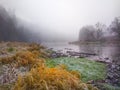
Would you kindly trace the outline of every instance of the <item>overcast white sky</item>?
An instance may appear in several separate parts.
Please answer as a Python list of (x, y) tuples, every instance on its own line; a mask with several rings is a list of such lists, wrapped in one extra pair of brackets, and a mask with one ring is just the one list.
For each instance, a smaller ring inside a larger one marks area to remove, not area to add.
[(110, 23), (115, 17), (120, 16), (120, 0), (0, 0), (0, 4), (12, 11), (19, 17), (28, 22), (30, 22), (40, 27), (44, 28), (45, 31), (43, 32), (49, 32), (48, 35), (51, 33), (54, 33), (50, 35), (53, 37), (58, 35), (62, 36), (66, 36), (66, 38), (72, 38), (77, 39), (80, 28), (85, 25), (93, 25), (98, 21), (107, 25), (111, 24)]

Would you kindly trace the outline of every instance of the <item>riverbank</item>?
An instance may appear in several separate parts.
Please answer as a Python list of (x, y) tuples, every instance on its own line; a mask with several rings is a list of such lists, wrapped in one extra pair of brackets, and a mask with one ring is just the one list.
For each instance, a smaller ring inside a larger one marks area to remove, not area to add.
[[(44, 90), (39, 88), (41, 88), (41, 86), (45, 90), (53, 90), (48, 88), (58, 88), (58, 86), (62, 88), (61, 90), (68, 90), (72, 87), (76, 90), (83, 90), (79, 88), (85, 88), (82, 86), (86, 85), (85, 86), (88, 90), (92, 90), (89, 88), (94, 88), (94, 86), (96, 86), (101, 90), (118, 90), (120, 89), (116, 86), (111, 86), (111, 83), (105, 81), (107, 76), (107, 70), (106, 63), (104, 62), (96, 61), (88, 59), (86, 59), (87, 57), (97, 55), (94, 53), (78, 53), (67, 48), (66, 49), (67, 55), (63, 55), (66, 54), (66, 53), (60, 53), (61, 51), (56, 52), (50, 49), (47, 49), (42, 46), (38, 44), (32, 43), (10, 42), (2, 42), (4, 43), (0, 43), (0, 90), (11, 90), (11, 88), (14, 90), (34, 90), (29, 88), (36, 88), (35, 90), (39, 90), (37, 89)], [(51, 86), (51, 84), (56, 86), (55, 87)], [(68, 77), (72, 79), (68, 79), (65, 77)], [(51, 77), (53, 83), (51, 83)], [(38, 85), (38, 88), (34, 86)], [(59, 82), (56, 81), (57, 78)], [(42, 80), (46, 82), (44, 82), (40, 81)], [(59, 90), (59, 89), (53, 89), (55, 90)], [(43, 76), (39, 76), (39, 74), (41, 75)], [(72, 84), (70, 83), (68, 82), (72, 82)], [(113, 69), (116, 70), (116, 69), (117, 68)], [(56, 79), (53, 78), (56, 77)], [(97, 90), (96, 87), (95, 90)], [(64, 80), (63, 78), (64, 75)], [(71, 80), (73, 81), (68, 81)], [(72, 86), (75, 85), (74, 87)]]
[[(94, 79), (92, 76), (91, 80), (92, 78), (94, 82), (92, 83), (96, 83), (99, 85), (97, 85), (99, 88), (104, 87), (100, 90), (119, 90), (120, 81), (119, 77), (120, 79), (120, 67), (119, 63), (116, 63), (109, 58), (105, 58), (101, 57), (95, 53), (90, 53), (76, 52), (73, 50), (69, 48), (65, 48), (65, 50), (57, 50), (52, 52), (51, 55), (52, 59), (50, 61), (49, 60), (50, 66), (55, 66), (55, 65), (60, 63), (64, 64), (65, 62), (69, 67), (69, 65), (71, 62), (70, 60), (73, 59), (72, 62), (74, 62), (78, 61), (79, 63), (79, 60), (83, 60), (86, 61), (82, 66), (83, 68), (84, 70), (82, 70), (81, 71), (88, 70), (89, 73), (86, 75), (89, 75), (90, 71), (87, 69), (86, 68), (87, 67), (88, 68), (87, 63), (86, 59), (91, 62), (89, 62), (89, 64), (93, 61), (97, 66), (97, 63), (100, 63), (105, 65), (106, 75), (105, 74), (104, 79), (94, 81)], [(75, 65), (73, 65), (72, 63), (73, 67), (76, 67), (75, 70), (77, 67), (77, 65), (73, 64)], [(93, 67), (95, 66), (93, 65), (89, 65)], [(95, 73), (100, 76), (102, 75)], [(80, 67), (78, 68), (79, 70), (80, 68)], [(98, 68), (93, 68), (96, 69)], [(84, 66), (86, 66), (86, 67), (85, 67)], [(108, 89), (105, 89), (106, 88)]]
[(55, 58), (47, 59), (46, 64), (49, 67), (54, 67), (58, 65), (64, 65), (67, 70), (74, 70), (79, 72), (80, 73), (81, 73), (82, 80), (87, 83), (90, 83), (94, 85), (95, 86), (96, 86), (101, 90), (119, 90), (120, 88), (120, 87), (112, 85), (111, 84), (111, 83), (106, 81), (107, 75), (107, 65), (104, 63), (93, 61), (83, 58), (66, 57), (58, 57), (60, 58)]
[(115, 45), (120, 45), (120, 40), (114, 41), (108, 40), (110, 41), (77, 41), (69, 42), (69, 44), (80, 45), (88, 45), (92, 44), (92, 45), (96, 44), (105, 45), (112, 45), (110, 46)]
[(49, 50), (38, 44), (33, 43), (29, 43), (11, 42), (4, 42), (0, 43), (0, 90), (82, 90), (86, 89), (89, 90), (93, 89), (94, 90), (98, 90), (96, 87), (89, 83), (89, 84), (82, 81), (81, 74), (74, 70), (68, 70), (62, 65), (58, 65), (54, 67), (48, 67), (46, 64), (46, 59), (50, 58), (49, 54), (50, 54)]

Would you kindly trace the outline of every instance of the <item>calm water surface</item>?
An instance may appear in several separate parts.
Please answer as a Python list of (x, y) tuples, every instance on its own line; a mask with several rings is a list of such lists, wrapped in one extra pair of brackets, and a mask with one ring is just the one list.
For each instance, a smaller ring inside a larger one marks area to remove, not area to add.
[(76, 45), (65, 43), (60, 43), (62, 42), (56, 43), (50, 43), (46, 42), (48, 43), (43, 43), (43, 45), (49, 48), (53, 48), (53, 50), (58, 51), (60, 50), (64, 52), (65, 51), (69, 51), (67, 50), (72, 51), (78, 52), (91, 53), (95, 53), (99, 56), (98, 57), (104, 58), (108, 58), (113, 61), (120, 64), (120, 45), (108, 45), (96, 44), (82, 45)]

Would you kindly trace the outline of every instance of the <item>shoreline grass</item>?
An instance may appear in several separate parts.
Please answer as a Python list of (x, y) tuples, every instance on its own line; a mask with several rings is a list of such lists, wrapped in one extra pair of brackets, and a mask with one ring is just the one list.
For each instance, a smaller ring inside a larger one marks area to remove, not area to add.
[(106, 65), (103, 63), (101, 63), (93, 61), (88, 60), (84, 58), (80, 59), (82, 58), (74, 58), (64, 57), (66, 58), (62, 57), (61, 58), (57, 58), (51, 59), (46, 60), (46, 65), (49, 67), (54, 67), (58, 65), (63, 64), (67, 66), (68, 68), (66, 69), (71, 70), (75, 70), (79, 72), (80, 74), (81, 72), (82, 80), (85, 82), (92, 80), (98, 80), (105, 79), (106, 75)]

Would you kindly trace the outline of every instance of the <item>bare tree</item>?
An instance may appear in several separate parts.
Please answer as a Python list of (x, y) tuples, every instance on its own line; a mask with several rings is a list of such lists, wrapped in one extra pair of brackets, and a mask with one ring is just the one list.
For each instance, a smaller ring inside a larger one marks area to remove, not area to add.
[(103, 29), (104, 30), (106, 26), (105, 25), (98, 22), (99, 23), (95, 24), (95, 28), (96, 30), (94, 34), (95, 37), (97, 41), (101, 41), (103, 39), (104, 35)]
[(82, 41), (95, 41), (94, 32), (95, 32), (95, 28), (92, 26), (86, 26), (82, 28), (81, 29), (79, 35), (79, 40)]
[(110, 31), (111, 29), (112, 33), (115, 33), (118, 37), (120, 40), (120, 17), (116, 17), (113, 22), (112, 22), (110, 26)]
[(98, 23), (94, 26), (91, 25), (82, 27), (79, 33), (79, 40), (82, 41), (91, 41), (89, 42), (102, 41), (104, 37), (103, 29), (104, 30), (106, 26), (104, 24)]

